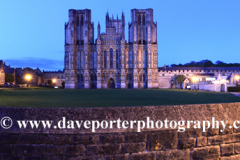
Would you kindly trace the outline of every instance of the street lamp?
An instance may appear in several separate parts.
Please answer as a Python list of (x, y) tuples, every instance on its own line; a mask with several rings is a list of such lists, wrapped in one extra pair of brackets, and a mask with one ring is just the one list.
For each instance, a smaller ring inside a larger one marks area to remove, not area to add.
[(33, 77), (29, 74), (28, 73), (25, 77), (25, 78), (28, 82), (28, 86), (27, 84), (28, 87), (30, 81), (32, 78)]
[(238, 82), (240, 77), (237, 75), (235, 76), (237, 87), (237, 93), (238, 91)]
[(193, 79), (192, 80), (194, 84), (194, 90), (196, 90), (196, 86), (195, 85), (197, 81), (197, 77), (195, 76), (191, 78)]
[(57, 79), (52, 79), (53, 84), (55, 87), (56, 80)]

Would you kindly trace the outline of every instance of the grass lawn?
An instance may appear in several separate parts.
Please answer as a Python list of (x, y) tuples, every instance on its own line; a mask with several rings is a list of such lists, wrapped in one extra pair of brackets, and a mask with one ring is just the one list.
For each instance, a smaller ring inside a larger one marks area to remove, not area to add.
[(240, 102), (240, 97), (235, 96), (229, 93), (206, 92), (200, 91), (191, 91), (172, 89), (113, 89), (109, 90), (105, 89), (97, 90), (71, 90), (57, 89), (41, 88), (35, 87), (37, 88), (17, 88), (16, 90), (8, 89), (0, 89), (0, 106), (3, 107), (106, 107), (129, 106), (142, 106), (165, 105), (194, 104), (215, 103)]

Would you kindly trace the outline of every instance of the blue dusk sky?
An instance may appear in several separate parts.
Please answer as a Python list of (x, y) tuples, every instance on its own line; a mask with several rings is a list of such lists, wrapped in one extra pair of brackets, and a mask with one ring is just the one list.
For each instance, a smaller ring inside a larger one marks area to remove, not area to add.
[(154, 12), (154, 21), (157, 21), (158, 45), (158, 66), (183, 63), (182, 64), (192, 61), (199, 61), (204, 59), (208, 59), (214, 62), (220, 60), (229, 63), (240, 63), (240, 0), (121, 0), (119, 1), (113, 0), (21, 0), (0, 0), (0, 59), (14, 67), (31, 67), (35, 68), (39, 67), (42, 70), (62, 70), (64, 67), (64, 25), (68, 20), (68, 9), (91, 9), (95, 30), (95, 39), (97, 36), (97, 25), (99, 20), (101, 25), (101, 32), (105, 32), (105, 16), (107, 11), (116, 18), (117, 14), (120, 16), (123, 10), (125, 14), (126, 29), (126, 40), (128, 40), (128, 22), (130, 22), (130, 10), (134, 8), (141, 9), (152, 8)]

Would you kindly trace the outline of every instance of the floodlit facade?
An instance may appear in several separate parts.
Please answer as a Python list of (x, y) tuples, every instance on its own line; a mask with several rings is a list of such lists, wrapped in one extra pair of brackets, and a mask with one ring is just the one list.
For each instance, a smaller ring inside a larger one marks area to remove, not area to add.
[(87, 9), (83, 10), (75, 10), (71, 9), (69, 12), (69, 20), (65, 25), (65, 58), (64, 62), (65, 84), (65, 88), (87, 88), (99, 88), (97, 89), (106, 88), (158, 88), (158, 83), (157, 79), (158, 75), (158, 64), (157, 23), (153, 21), (153, 9), (131, 9), (131, 22), (127, 25), (128, 33), (128, 43), (125, 39), (125, 17), (123, 12), (120, 18), (110, 17), (108, 12), (106, 15), (106, 31), (102, 34), (100, 23), (98, 23), (97, 30), (98, 35), (96, 41), (94, 38), (94, 24), (91, 20), (91, 10)]

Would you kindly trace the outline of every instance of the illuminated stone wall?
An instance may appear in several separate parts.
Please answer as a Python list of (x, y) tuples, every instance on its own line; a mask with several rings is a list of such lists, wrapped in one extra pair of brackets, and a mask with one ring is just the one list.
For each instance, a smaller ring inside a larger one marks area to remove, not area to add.
[(4, 84), (5, 82), (5, 73), (1, 72), (0, 73), (0, 84)]
[(54, 120), (55, 123), (63, 118), (61, 117), (66, 117), (66, 120), (116, 120), (120, 118), (122, 120), (146, 120), (147, 117), (154, 121), (167, 119), (176, 121), (181, 120), (207, 120), (211, 121), (211, 117), (215, 117), (216, 120), (228, 120), (229, 123), (239, 119), (240, 115), (239, 109), (240, 103), (226, 103), (222, 104), (209, 104), (193, 105), (137, 107), (93, 108), (0, 108), (0, 118), (8, 116), (13, 119), (13, 126), (9, 129), (4, 129), (0, 127), (0, 159), (94, 159), (151, 159), (155, 160), (160, 159), (175, 159), (173, 158), (184, 159), (236, 159), (240, 159), (240, 130), (228, 127), (222, 132), (218, 129), (207, 129), (206, 132), (202, 132), (202, 129), (189, 129), (184, 132), (178, 132), (177, 129), (143, 129), (142, 132), (137, 132), (137, 128), (131, 129), (99, 129), (94, 133), (87, 129), (44, 129), (40, 127), (39, 129), (18, 129), (16, 120)]

